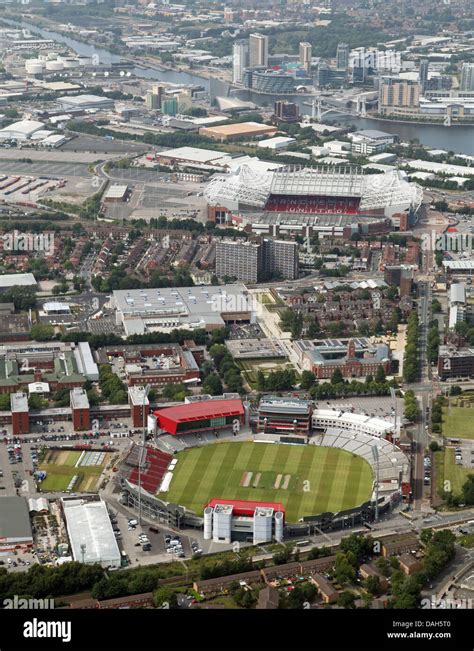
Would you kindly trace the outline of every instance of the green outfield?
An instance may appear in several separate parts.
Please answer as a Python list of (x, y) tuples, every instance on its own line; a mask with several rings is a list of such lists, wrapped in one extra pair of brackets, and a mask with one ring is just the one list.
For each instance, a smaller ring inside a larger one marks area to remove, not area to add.
[(177, 453), (178, 460), (169, 491), (159, 496), (167, 501), (184, 505), (200, 514), (210, 498), (255, 500), (282, 502), (286, 509), (286, 520), (295, 523), (302, 517), (329, 511), (335, 512), (357, 506), (371, 498), (373, 475), (370, 464), (362, 458), (342, 450), (311, 445), (292, 445), (245, 442), (224, 442), (193, 448)]

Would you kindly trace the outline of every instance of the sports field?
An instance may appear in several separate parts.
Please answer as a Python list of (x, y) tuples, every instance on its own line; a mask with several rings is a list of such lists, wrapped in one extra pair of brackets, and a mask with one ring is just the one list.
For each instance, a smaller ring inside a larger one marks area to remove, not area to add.
[(286, 521), (295, 522), (302, 517), (329, 511), (333, 512), (358, 506), (371, 497), (373, 473), (370, 465), (362, 458), (342, 450), (311, 445), (293, 445), (246, 442), (223, 442), (178, 452), (176, 456), (178, 460), (169, 491), (159, 496), (171, 502), (181, 504), (201, 514), (204, 506), (210, 498), (280, 501), (286, 506)]
[(74, 486), (73, 492), (88, 491), (95, 491), (98, 480), (108, 460), (109, 455), (105, 452), (103, 462), (99, 465), (81, 465), (76, 467), (76, 464), (81, 456), (81, 451), (73, 450), (48, 450), (44, 458), (39, 464), (39, 469), (47, 472), (46, 479), (39, 484), (41, 492), (64, 492), (68, 487), (73, 477), (77, 475), (78, 479)]
[(445, 438), (453, 438), (474, 439), (474, 407), (465, 407), (451, 406), (450, 408), (444, 407), (442, 411), (443, 412), (442, 433)]

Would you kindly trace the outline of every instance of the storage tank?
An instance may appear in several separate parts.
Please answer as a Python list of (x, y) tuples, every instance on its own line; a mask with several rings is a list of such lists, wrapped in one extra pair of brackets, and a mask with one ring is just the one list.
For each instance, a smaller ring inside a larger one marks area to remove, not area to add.
[(149, 414), (147, 417), (147, 428), (148, 434), (155, 434), (157, 430), (157, 418), (154, 414)]
[(69, 69), (74, 68), (78, 68), (79, 66), (79, 61), (77, 58), (71, 57), (66, 57), (62, 59), (63, 65), (64, 63), (64, 68)]
[(213, 511), (212, 507), (207, 506), (204, 510), (204, 539), (209, 541), (212, 537), (212, 521)]
[(284, 515), (283, 512), (279, 511), (274, 514), (275, 528), (275, 540), (278, 542), (282, 542), (283, 538)]
[(37, 59), (30, 59), (32, 60), (27, 60), (25, 63), (25, 69), (28, 74), (41, 74), (43, 71), (43, 62)]
[(45, 65), (47, 71), (61, 71), (64, 69), (64, 65), (63, 61), (59, 60), (53, 60), (51, 61), (47, 61)]

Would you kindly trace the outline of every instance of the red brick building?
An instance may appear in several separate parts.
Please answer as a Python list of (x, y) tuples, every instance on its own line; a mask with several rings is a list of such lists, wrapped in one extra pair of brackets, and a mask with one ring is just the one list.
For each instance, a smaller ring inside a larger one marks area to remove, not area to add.
[(87, 393), (81, 388), (73, 388), (70, 393), (70, 401), (73, 425), (75, 430), (80, 431), (90, 429), (91, 425), (89, 399), (88, 401)]
[(147, 424), (147, 418), (150, 412), (150, 404), (147, 396), (145, 392), (145, 388), (141, 386), (130, 386), (128, 389), (128, 399), (130, 407), (133, 427), (140, 428)]
[(12, 419), (12, 432), (13, 436), (17, 436), (23, 434), (29, 433), (29, 410), (27, 397), (25, 393), (14, 393), (10, 395)]

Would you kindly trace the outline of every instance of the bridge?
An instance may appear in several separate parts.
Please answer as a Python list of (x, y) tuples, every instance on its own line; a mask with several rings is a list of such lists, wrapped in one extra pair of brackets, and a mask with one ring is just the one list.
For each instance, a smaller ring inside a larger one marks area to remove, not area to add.
[(366, 99), (365, 95), (356, 95), (357, 104), (355, 109), (344, 108), (330, 103), (330, 102), (320, 97), (314, 98), (310, 105), (312, 109), (311, 113), (311, 117), (315, 119), (319, 122), (321, 122), (324, 116), (330, 113), (336, 113), (344, 115), (350, 115), (358, 117), (364, 117), (367, 115), (366, 106)]

